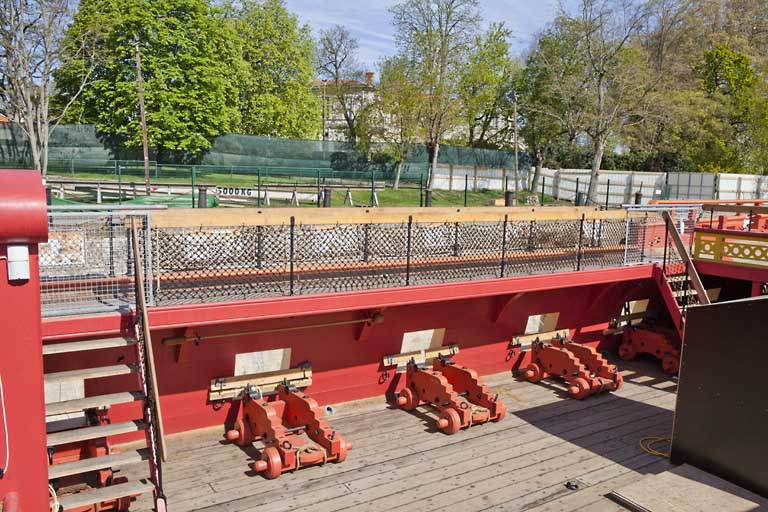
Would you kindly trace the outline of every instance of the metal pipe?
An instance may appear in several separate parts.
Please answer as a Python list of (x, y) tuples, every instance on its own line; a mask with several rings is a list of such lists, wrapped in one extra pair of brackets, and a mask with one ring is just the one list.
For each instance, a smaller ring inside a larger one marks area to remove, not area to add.
[(90, 211), (102, 211), (143, 210), (164, 210), (168, 208), (168, 205), (158, 204), (150, 204), (148, 205), (68, 205), (53, 205), (48, 207), (48, 212), (65, 211), (81, 211), (85, 210)]
[(383, 313), (375, 313), (369, 317), (360, 319), (332, 322), (318, 323), (269, 329), (251, 330), (201, 336), (190, 338), (182, 336), (164, 338), (161, 343), (166, 346), (174, 346), (183, 344), (190, 341), (202, 341), (244, 336), (301, 330), (357, 324), (363, 323), (378, 324), (383, 322), (384, 318)]

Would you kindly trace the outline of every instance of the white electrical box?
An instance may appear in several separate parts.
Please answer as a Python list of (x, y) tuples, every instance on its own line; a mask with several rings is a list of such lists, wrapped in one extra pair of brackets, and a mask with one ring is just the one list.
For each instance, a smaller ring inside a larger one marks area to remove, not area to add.
[(29, 251), (27, 245), (14, 245), (7, 247), (7, 257), (8, 279), (10, 281), (29, 280), (30, 276), (29, 259)]

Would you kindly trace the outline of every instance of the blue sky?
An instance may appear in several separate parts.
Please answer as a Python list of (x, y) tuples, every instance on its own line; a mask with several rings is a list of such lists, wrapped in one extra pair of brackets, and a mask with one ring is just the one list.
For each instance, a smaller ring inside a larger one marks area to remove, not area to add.
[[(299, 16), (300, 20), (309, 24), (315, 33), (322, 28), (338, 24), (348, 27), (360, 43), (359, 60), (368, 68), (375, 70), (375, 64), (379, 57), (394, 53), (395, 45), (390, 13), (388, 7), (397, 3), (397, 0), (367, 1), (363, 0), (286, 0), (287, 7)], [(480, 0), (485, 23), (493, 21), (504, 21), (513, 32), (512, 44), (515, 52), (521, 53), (527, 50), (533, 41), (534, 35), (553, 19), (558, 9), (558, 0)]]

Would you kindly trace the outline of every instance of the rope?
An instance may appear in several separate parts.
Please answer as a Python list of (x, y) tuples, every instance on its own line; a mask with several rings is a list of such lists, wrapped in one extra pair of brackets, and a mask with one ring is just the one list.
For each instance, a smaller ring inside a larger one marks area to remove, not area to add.
[(653, 446), (658, 443), (671, 443), (671, 438), (663, 437), (646, 437), (639, 440), (639, 446), (643, 451), (652, 455), (662, 457), (669, 458), (670, 454), (668, 451), (664, 452), (654, 449)]
[(0, 408), (3, 419), (3, 429), (5, 440), (5, 458), (4, 467), (0, 468), (0, 480), (7, 473), (10, 463), (10, 453), (8, 429), (7, 419), (4, 396), (2, 377), (0, 374)]
[(327, 464), (327, 455), (326, 451), (311, 441), (302, 447), (295, 449), (295, 454), (297, 465), (297, 470), (301, 468), (300, 455), (302, 453), (308, 453), (316, 451), (321, 451), (323, 455), (323, 464)]
[(51, 503), (51, 512), (59, 512), (59, 507), (60, 507), (55, 489), (50, 484), (48, 485), (49, 495), (50, 495), (52, 500)]

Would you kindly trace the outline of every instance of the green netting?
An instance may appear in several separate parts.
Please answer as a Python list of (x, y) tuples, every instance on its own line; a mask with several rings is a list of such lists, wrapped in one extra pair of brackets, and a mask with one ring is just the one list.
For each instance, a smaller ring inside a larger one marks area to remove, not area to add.
[[(256, 186), (259, 181), (297, 187), (313, 184), (361, 187), (376, 181), (389, 181), (393, 179), (395, 165), (383, 155), (383, 145), (374, 145), (370, 155), (361, 155), (352, 144), (344, 142), (286, 139), (243, 135), (222, 135), (214, 140), (212, 148), (198, 159), (198, 165), (150, 162), (150, 174), (153, 182), (181, 182), (193, 184)], [(144, 178), (144, 168), (139, 149), (127, 150), (113, 147), (111, 141), (99, 135), (93, 125), (62, 125), (51, 134), (48, 171), (51, 176), (69, 176), (90, 179), (110, 178), (128, 182)], [(438, 161), (442, 166), (456, 166), (458, 173), (468, 173), (467, 169), (511, 169), (514, 165), (514, 153), (507, 151), (447, 146), (441, 146)], [(22, 130), (12, 123), (0, 124), (0, 166), (31, 167), (27, 142)], [(424, 146), (418, 146), (410, 155), (401, 172), (401, 180), (416, 182), (424, 180), (428, 171), (428, 156)], [(530, 165), (527, 155), (521, 154), (521, 169), (524, 173)], [(190, 155), (168, 155), (170, 159), (190, 161)]]

